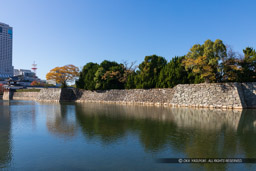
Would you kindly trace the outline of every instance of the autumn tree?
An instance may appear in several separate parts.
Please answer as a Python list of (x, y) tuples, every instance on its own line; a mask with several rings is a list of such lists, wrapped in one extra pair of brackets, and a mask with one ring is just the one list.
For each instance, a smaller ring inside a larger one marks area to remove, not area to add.
[(43, 83), (39, 81), (38, 81), (34, 80), (36, 81), (31, 82), (31, 86), (44, 86), (44, 83)]
[(33, 86), (38, 86), (38, 82), (37, 81), (33, 81), (33, 83), (32, 81), (30, 85)]
[(62, 87), (67, 87), (67, 82), (71, 82), (75, 80), (75, 78), (79, 76), (79, 68), (75, 66), (70, 64), (71, 65), (67, 65), (60, 67), (56, 67), (49, 71), (51, 72), (47, 73), (46, 78), (48, 80), (52, 80), (56, 82), (57, 83), (62, 84)]
[(221, 40), (218, 39), (213, 42), (210, 40), (206, 40), (203, 45), (198, 44), (194, 45), (190, 50), (186, 56), (185, 60), (183, 62), (187, 70), (192, 69), (193, 74), (199, 74), (201, 79), (204, 79), (205, 82), (216, 82), (220, 81), (220, 76), (218, 72), (219, 60), (227, 55), (226, 52), (226, 47)]

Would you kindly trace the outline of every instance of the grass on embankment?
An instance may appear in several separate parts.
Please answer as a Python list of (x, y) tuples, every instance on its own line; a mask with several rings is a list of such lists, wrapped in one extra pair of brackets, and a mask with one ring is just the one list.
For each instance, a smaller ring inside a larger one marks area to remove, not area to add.
[(17, 89), (16, 92), (40, 92), (40, 89), (36, 89), (32, 88), (34, 89)]

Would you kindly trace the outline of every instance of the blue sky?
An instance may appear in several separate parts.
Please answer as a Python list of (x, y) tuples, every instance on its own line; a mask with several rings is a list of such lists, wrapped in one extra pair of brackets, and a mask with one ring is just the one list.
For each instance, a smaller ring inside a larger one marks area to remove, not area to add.
[(137, 61), (138, 64), (143, 61), (145, 56), (155, 54), (165, 57), (168, 61), (175, 56), (185, 55), (194, 44), (203, 42), (208, 39), (222, 39), (225, 44), (231, 45), (234, 50), (242, 53), (242, 49), (248, 46), (256, 48), (256, 13), (255, 8), (256, 4), (256, 0), (162, 0), (0, 0), (0, 22), (8, 24), (14, 28), (13, 47), (13, 64), (15, 68), (30, 69), (34, 60), (38, 65), (38, 76), (43, 79), (48, 71), (57, 66), (62, 66), (68, 64), (73, 64), (80, 67), (89, 62), (95, 62), (99, 63), (105, 59), (119, 62), (126, 61)]

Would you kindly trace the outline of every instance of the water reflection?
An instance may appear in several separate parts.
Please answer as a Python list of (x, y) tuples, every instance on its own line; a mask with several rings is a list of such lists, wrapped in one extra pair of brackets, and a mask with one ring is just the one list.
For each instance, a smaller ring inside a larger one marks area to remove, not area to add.
[[(91, 138), (99, 137), (103, 143), (107, 143), (118, 140), (125, 136), (128, 132), (132, 132), (138, 135), (141, 143), (144, 147), (146, 151), (160, 151), (167, 148), (171, 148), (178, 153), (183, 153), (186, 157), (195, 158), (219, 158), (242, 157), (252, 158), (256, 156), (256, 130), (255, 126), (256, 118), (256, 114), (254, 110), (235, 111), (227, 110), (190, 109), (184, 108), (164, 108), (132, 106), (97, 104), (90, 103), (86, 104), (76, 104), (76, 116), (85, 136)], [(226, 165), (222, 164), (213, 167), (220, 170), (226, 170)], [(212, 169), (213, 165), (207, 164), (203, 166), (207, 169)], [(174, 153), (166, 157), (176, 157)]]
[[(129, 158), (131, 154), (136, 155), (131, 157), (135, 160), (140, 160), (140, 165), (148, 166), (155, 163), (152, 159), (156, 153), (158, 157), (173, 157), (206, 158), (224, 158), (241, 157), (254, 158), (256, 155), (256, 115), (255, 110), (245, 110), (241, 111), (176, 108), (152, 107), (149, 106), (117, 105), (94, 103), (40, 103), (19, 101), (14, 101), (8, 102), (0, 101), (0, 168), (8, 168), (8, 164), (13, 160), (14, 165), (19, 163), (20, 168), (29, 168), (28, 160), (33, 163), (43, 161), (40, 166), (49, 168), (58, 165), (60, 171), (64, 163), (60, 159), (65, 160), (66, 167), (76, 163), (79, 168), (85, 168), (85, 161), (87, 166), (91, 163), (92, 168), (98, 168), (94, 164), (100, 162), (106, 163), (117, 160), (125, 165), (136, 166), (124, 158)], [(225, 170), (231, 168), (226, 164), (214, 165), (208, 164), (203, 165), (187, 165), (186, 168), (194, 167), (196, 169), (201, 168), (209, 170), (215, 169), (220, 170)], [(122, 146), (133, 152), (128, 154), (119, 152)], [(104, 156), (108, 150), (111, 152), (107, 159)], [(156, 165), (161, 168), (169, 165)], [(87, 160), (82, 161), (83, 156)], [(36, 128), (34, 131), (32, 124)], [(52, 163), (48, 165), (44, 163)], [(68, 141), (62, 141), (64, 139)]]
[(245, 156), (249, 158), (255, 158), (256, 156), (256, 150), (255, 146), (256, 142), (256, 111), (254, 110), (245, 110), (244, 112), (243, 110), (243, 114), (240, 120), (238, 130), (237, 129), (238, 137), (239, 137), (238, 141), (240, 144), (240, 148), (239, 150), (244, 153)]
[(70, 138), (74, 136), (76, 134), (77, 130), (77, 125), (74, 116), (74, 105), (64, 105), (66, 104), (61, 105), (55, 104), (57, 105), (47, 105), (47, 107), (44, 106), (44, 109), (46, 109), (47, 119), (47, 127), (49, 131), (50, 132), (55, 135), (61, 137), (66, 138)]
[(9, 163), (11, 159), (11, 119), (9, 107), (9, 102), (7, 101), (0, 101), (0, 169), (3, 168), (5, 168)]
[[(151, 151), (156, 151), (169, 145), (176, 150), (186, 153), (188, 157), (234, 157), (238, 154), (240, 150), (248, 151), (245, 157), (251, 157), (256, 156), (256, 148), (252, 145), (256, 143), (256, 114), (254, 110), (235, 111), (229, 110), (217, 110), (199, 109), (177, 108), (149, 107), (116, 105), (91, 103), (68, 105), (64, 104), (53, 107), (54, 111), (48, 113), (47, 118), (47, 125), (50, 131), (57, 134), (62, 134), (70, 136), (74, 135), (77, 129), (76, 121), (79, 125), (87, 139), (99, 138), (104, 143), (110, 143), (126, 136), (128, 132), (132, 132), (138, 135), (145, 149)], [(68, 115), (70, 115), (75, 110), (75, 121), (68, 119)]]

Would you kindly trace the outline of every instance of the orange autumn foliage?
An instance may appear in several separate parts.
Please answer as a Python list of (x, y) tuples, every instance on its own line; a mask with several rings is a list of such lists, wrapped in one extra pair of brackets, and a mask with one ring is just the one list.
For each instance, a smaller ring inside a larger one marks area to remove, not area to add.
[(48, 80), (52, 80), (59, 84), (61, 84), (65, 86), (67, 82), (71, 82), (74, 81), (75, 78), (79, 76), (79, 68), (75, 66), (70, 64), (71, 65), (67, 65), (60, 67), (56, 67), (49, 71), (51, 72), (47, 73), (46, 78)]
[(43, 82), (37, 81), (36, 80), (34, 81), (29, 85), (34, 86), (44, 86), (45, 84)]

